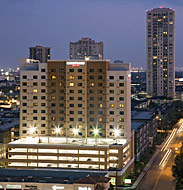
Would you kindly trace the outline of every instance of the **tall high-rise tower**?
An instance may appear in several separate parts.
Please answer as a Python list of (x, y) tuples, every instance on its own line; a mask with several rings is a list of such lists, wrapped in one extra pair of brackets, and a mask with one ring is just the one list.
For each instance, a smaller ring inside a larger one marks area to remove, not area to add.
[(50, 49), (52, 48), (48, 47), (37, 46), (35, 47), (31, 47), (29, 48), (30, 52), (29, 57), (31, 59), (38, 60), (42, 63), (46, 63), (50, 58)]
[(147, 88), (147, 92), (149, 96), (157, 96), (174, 97), (175, 87), (175, 81), (174, 83), (175, 75), (175, 47), (174, 42), (175, 42), (174, 38), (175, 38), (174, 32), (175, 28), (175, 11), (169, 8), (157, 8), (147, 12), (147, 41), (146, 51), (147, 63), (147, 82), (146, 86)]
[(82, 38), (82, 39), (74, 43), (75, 42), (70, 42), (70, 59), (85, 59), (85, 57), (89, 57), (91, 59), (103, 59), (103, 42), (96, 42), (90, 38)]

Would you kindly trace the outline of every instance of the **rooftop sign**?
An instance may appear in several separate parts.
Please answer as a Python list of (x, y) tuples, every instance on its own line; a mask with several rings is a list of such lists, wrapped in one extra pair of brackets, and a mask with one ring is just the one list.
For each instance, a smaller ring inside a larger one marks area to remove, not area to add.
[(85, 65), (85, 62), (66, 62), (66, 64), (74, 67), (77, 66), (81, 66)]

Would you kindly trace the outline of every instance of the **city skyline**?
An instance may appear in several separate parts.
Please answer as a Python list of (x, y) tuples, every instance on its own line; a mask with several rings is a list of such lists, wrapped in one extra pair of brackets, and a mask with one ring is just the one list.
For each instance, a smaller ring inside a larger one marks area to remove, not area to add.
[[(76, 2), (72, 0), (60, 2), (56, 0), (52, 1), (44, 1), (44, 4), (40, 3), (43, 1), (29, 1), (24, 2), (20, 0), (11, 2), (9, 1), (2, 1), (1, 17), (3, 18), (2, 26), (1, 45), (1, 65), (5, 67), (17, 67), (20, 57), (28, 56), (28, 47), (37, 45), (48, 46), (52, 48), (52, 59), (69, 59), (69, 45), (70, 41), (76, 41), (83, 37), (89, 37), (97, 41), (104, 41), (104, 59), (109, 59), (113, 61), (116, 59), (120, 59), (126, 62), (131, 62), (133, 67), (141, 66), (145, 69), (145, 60), (146, 54), (145, 47), (146, 43), (145, 36), (146, 31), (145, 27), (146, 23), (146, 11), (161, 6), (176, 9), (176, 41), (175, 39), (176, 62), (175, 66), (177, 67), (181, 66), (181, 35), (183, 30), (181, 27), (181, 19), (183, 15), (181, 12), (182, 3), (178, 1), (163, 1), (148, 2), (140, 0), (137, 2), (133, 0), (128, 1), (96, 1), (90, 2), (81, 0)], [(93, 11), (88, 12), (88, 8)]]

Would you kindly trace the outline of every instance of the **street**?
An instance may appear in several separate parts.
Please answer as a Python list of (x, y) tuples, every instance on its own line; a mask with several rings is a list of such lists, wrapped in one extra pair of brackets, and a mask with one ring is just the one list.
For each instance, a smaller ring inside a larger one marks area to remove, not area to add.
[(137, 189), (140, 190), (173, 190), (175, 189), (174, 185), (174, 179), (172, 175), (171, 169), (173, 164), (174, 164), (174, 157), (176, 153), (175, 150), (176, 152), (175, 148), (180, 148), (181, 144), (179, 143), (183, 142), (183, 132), (177, 129), (175, 129), (174, 132), (175, 133), (173, 137), (173, 134), (169, 136), (169, 139), (168, 139), (163, 147), (159, 147), (160, 151), (159, 155), (157, 156), (149, 170), (141, 182)]

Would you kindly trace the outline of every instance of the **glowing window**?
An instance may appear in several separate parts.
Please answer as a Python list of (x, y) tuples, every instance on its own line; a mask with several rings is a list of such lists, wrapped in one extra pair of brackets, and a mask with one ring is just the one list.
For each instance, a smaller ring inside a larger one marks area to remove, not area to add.
[(74, 83), (70, 83), (69, 86), (74, 86)]
[(56, 77), (57, 76), (53, 75), (52, 74), (51, 79), (56, 79)]
[(68, 78), (73, 79), (74, 79), (74, 76), (71, 76)]
[(37, 89), (33, 89), (33, 92), (36, 93), (37, 93)]
[(121, 108), (124, 108), (124, 104), (119, 104), (120, 109)]
[(114, 104), (112, 104), (108, 105), (112, 108), (114, 107)]
[(90, 86), (94, 86), (94, 83), (90, 83)]

